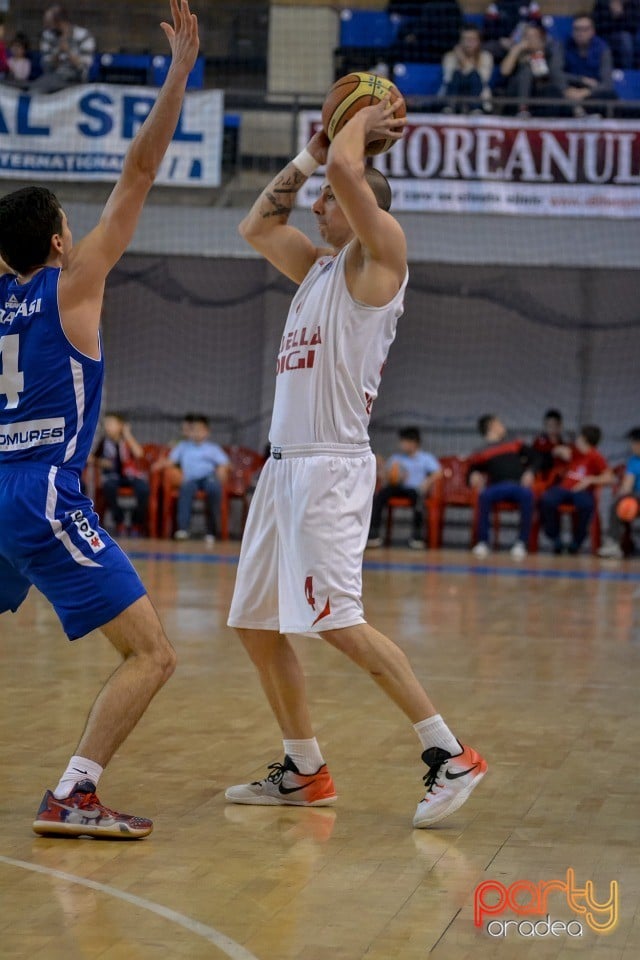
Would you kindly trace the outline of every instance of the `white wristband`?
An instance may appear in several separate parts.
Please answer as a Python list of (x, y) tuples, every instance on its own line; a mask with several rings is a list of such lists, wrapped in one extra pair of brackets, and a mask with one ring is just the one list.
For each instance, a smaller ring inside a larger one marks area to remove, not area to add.
[(310, 177), (320, 165), (307, 149), (305, 148), (294, 158), (292, 162), (305, 177)]

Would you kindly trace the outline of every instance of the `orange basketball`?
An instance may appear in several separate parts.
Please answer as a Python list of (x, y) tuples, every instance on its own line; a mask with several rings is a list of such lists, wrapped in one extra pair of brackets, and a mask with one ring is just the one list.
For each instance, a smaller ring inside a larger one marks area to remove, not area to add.
[(639, 508), (637, 499), (633, 496), (624, 496), (619, 502), (616, 508), (616, 512), (619, 519), (624, 522), (631, 522), (638, 516)]
[[(330, 141), (352, 117), (363, 108), (377, 103), (389, 96), (392, 103), (402, 96), (399, 91), (390, 80), (372, 74), (353, 72), (337, 80), (329, 90), (322, 109), (322, 117), (323, 127)], [(367, 155), (379, 154), (389, 150), (395, 141), (388, 138), (374, 141), (368, 145), (365, 151)], [(403, 102), (395, 115), (399, 117), (406, 117), (406, 108)]]
[(403, 476), (403, 470), (400, 464), (397, 461), (392, 463), (388, 471), (388, 482), (390, 486), (398, 486), (402, 484)]

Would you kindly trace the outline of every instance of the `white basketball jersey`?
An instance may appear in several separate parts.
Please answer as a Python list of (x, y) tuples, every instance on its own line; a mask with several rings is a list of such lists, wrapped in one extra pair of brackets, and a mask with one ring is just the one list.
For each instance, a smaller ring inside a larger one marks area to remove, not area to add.
[(377, 395), (383, 367), (396, 332), (397, 320), (401, 317), (408, 272), (399, 291), (387, 305), (380, 307), (367, 306), (354, 300), (348, 290), (345, 273), (347, 245), (335, 256), (324, 256), (317, 261), (304, 279), (292, 301), (278, 353), (275, 399), (269, 440), (274, 446), (283, 446), (330, 443), (357, 444), (367, 441), (371, 407)]

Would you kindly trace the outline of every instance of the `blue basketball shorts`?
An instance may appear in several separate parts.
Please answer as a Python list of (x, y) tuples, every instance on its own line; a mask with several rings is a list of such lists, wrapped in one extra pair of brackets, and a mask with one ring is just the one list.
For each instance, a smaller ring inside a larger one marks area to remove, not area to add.
[(33, 584), (51, 602), (69, 639), (74, 640), (107, 623), (146, 593), (140, 578), (121, 549), (101, 527), (92, 503), (80, 490), (79, 476), (73, 471), (33, 462), (22, 464), (0, 464), (0, 613), (17, 610)]

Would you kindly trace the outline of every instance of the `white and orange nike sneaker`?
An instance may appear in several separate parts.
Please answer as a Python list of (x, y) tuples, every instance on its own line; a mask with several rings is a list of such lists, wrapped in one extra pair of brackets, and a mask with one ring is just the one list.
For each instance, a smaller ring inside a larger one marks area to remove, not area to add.
[(225, 793), (225, 798), (231, 802), (241, 804), (268, 805), (324, 806), (333, 804), (337, 799), (335, 787), (326, 765), (322, 765), (316, 773), (308, 775), (301, 774), (291, 758), (285, 754), (284, 762), (271, 764), (268, 768), (270, 772), (265, 779), (246, 784), (229, 787)]
[(440, 747), (431, 747), (423, 752), (422, 758), (429, 768), (429, 772), (423, 777), (426, 787), (425, 797), (418, 803), (413, 822), (414, 828), (427, 828), (447, 817), (462, 805), (487, 772), (488, 766), (483, 757), (470, 747), (460, 744), (461, 754), (453, 755)]

